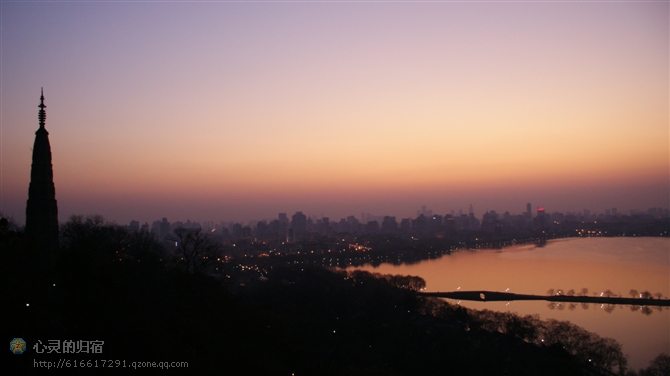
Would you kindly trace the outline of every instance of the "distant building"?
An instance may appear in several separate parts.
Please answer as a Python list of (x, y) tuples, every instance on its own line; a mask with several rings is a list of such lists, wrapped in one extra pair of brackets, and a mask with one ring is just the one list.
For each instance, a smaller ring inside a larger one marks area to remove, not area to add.
[(338, 224), (338, 231), (341, 232), (350, 232), (349, 228), (349, 224), (347, 220), (345, 218), (341, 218)]
[(484, 213), (481, 225), (481, 229), (484, 231), (491, 232), (498, 230), (500, 227), (500, 223), (498, 214), (493, 210)]
[(320, 235), (328, 235), (330, 231), (331, 227), (330, 224), (329, 217), (322, 217), (321, 222), (318, 229)]
[(534, 221), (540, 229), (546, 229), (548, 225), (549, 221), (549, 220), (548, 216), (545, 216), (545, 209), (541, 207), (537, 207), (537, 216)]
[(467, 219), (468, 225), (467, 229), (470, 230), (476, 230), (480, 229), (481, 225), (479, 220), (474, 216), (474, 213), (472, 213), (468, 215)]
[(391, 233), (396, 232), (398, 228), (398, 224), (395, 216), (385, 216), (382, 223), (381, 228), (383, 232), (387, 233)]
[(161, 221), (157, 220), (155, 221), (153, 221), (151, 227), (151, 233), (155, 238), (160, 240), (160, 233)]
[(449, 232), (453, 232), (456, 227), (456, 222), (454, 216), (451, 214), (447, 214), (444, 219), (444, 228)]
[(434, 216), (430, 217), (430, 227), (433, 229), (439, 229), (442, 225), (443, 217), (440, 215), (432, 215)]
[(420, 214), (412, 223), (412, 231), (417, 234), (422, 235), (427, 231), (428, 225), (428, 219), (422, 214)]
[(369, 221), (366, 225), (365, 230), (366, 228), (366, 233), (370, 234), (374, 234), (378, 233), (380, 229), (379, 222), (375, 221)]
[(234, 223), (232, 229), (232, 238), (235, 242), (243, 237), (242, 224), (238, 223)]
[(348, 227), (350, 232), (354, 233), (358, 231), (359, 231), (359, 225), (360, 223), (357, 218), (356, 219), (353, 215), (347, 217)]
[(422, 205), (420, 211), (417, 211), (417, 217), (421, 215), (422, 215), (427, 218), (428, 218), (432, 217), (433, 213), (432, 210), (429, 209), (428, 210), (426, 205)]
[(304, 239), (306, 235), (307, 223), (307, 216), (300, 211), (295, 213), (292, 217), (292, 227), (294, 230), (294, 237), (296, 240), (300, 240)]
[(309, 232), (313, 232), (315, 227), (314, 221), (311, 217), (311, 216), (307, 218), (306, 225), (306, 231)]
[(258, 221), (256, 225), (256, 236), (260, 239), (265, 239), (269, 232), (269, 228), (267, 222), (265, 221)]
[(170, 226), (170, 222), (168, 222), (167, 218), (164, 217), (160, 223), (160, 230), (159, 237), (160, 235), (160, 240), (163, 240), (170, 235), (171, 230)]
[(405, 218), (403, 219), (402, 219), (400, 224), (400, 228), (402, 232), (409, 233), (411, 230), (411, 219), (409, 218)]
[(140, 227), (140, 226), (139, 222), (135, 220), (131, 220), (129, 226), (129, 228), (133, 231), (139, 231)]

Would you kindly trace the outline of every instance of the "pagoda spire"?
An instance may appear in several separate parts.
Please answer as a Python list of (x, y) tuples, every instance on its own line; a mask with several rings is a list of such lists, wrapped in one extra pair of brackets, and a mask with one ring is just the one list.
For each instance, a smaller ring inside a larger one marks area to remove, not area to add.
[(34, 142), (31, 172), (31, 179), (29, 187), (29, 193), (26, 210), (26, 225), (25, 230), (33, 245), (45, 255), (54, 252), (58, 247), (58, 240), (59, 234), (57, 212), (57, 202), (55, 198), (55, 186), (53, 180), (53, 171), (51, 150), (48, 134), (45, 128), (46, 115), (44, 101), (43, 88), (41, 92), (38, 117), (39, 125)]
[(40, 128), (41, 129), (45, 127), (46, 114), (45, 109), (48, 106), (44, 105), (44, 101), (43, 86), (41, 89), (41, 95), (40, 99), (41, 103), (38, 107), (40, 108), (38, 116)]

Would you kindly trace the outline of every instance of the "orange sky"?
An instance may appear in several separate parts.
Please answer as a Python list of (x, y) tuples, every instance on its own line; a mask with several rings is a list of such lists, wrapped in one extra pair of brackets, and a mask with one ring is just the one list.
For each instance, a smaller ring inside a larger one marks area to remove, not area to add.
[(474, 205), (479, 216), (486, 209), (523, 211), (528, 201), (559, 211), (601, 210), (617, 206), (619, 211), (669, 205), (668, 69), (668, 3), (399, 3), (230, 3), (97, 3), (2, 3), (2, 70), (1, 211), (23, 223), (40, 86), (44, 86), (61, 222), (72, 214), (97, 212), (115, 221), (152, 220), (165, 215), (175, 219), (242, 220), (273, 218), (280, 211), (339, 217), (364, 212), (410, 217), (422, 204), (442, 213)]

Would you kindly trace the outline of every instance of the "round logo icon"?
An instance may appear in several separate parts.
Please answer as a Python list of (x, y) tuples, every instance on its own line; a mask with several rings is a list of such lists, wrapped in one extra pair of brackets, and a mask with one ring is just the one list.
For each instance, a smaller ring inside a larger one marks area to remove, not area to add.
[(14, 338), (10, 343), (10, 351), (11, 351), (15, 354), (22, 354), (26, 349), (26, 342), (21, 338)]

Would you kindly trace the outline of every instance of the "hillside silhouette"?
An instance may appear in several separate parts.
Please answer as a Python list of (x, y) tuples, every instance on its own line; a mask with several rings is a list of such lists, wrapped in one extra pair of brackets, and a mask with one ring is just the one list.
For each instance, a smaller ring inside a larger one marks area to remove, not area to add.
[(38, 355), (29, 348), (38, 340), (65, 339), (104, 340), (103, 354), (86, 354), (89, 359), (106, 358), (145, 361), (186, 361), (189, 368), (172, 369), (176, 373), (221, 372), (236, 374), (301, 374), (432, 375), (436, 374), (591, 375), (622, 373), (626, 370), (626, 361), (617, 342), (586, 331), (570, 323), (487, 311), (471, 311), (438, 299), (418, 296), (421, 278), (377, 275), (361, 271), (348, 272), (317, 267), (273, 266), (263, 281), (244, 287), (237, 287), (208, 275), (188, 269), (148, 233), (130, 231), (95, 217), (75, 217), (61, 226), (60, 248), (52, 261), (39, 258), (40, 249), (32, 247), (25, 234), (4, 219), (0, 230), (1, 260), (3, 280), (2, 303), (3, 308), (2, 332), (11, 338), (20, 337), (28, 342), (29, 350), (18, 359), (10, 351), (8, 361), (19, 368), (28, 367), (36, 359), (56, 358), (58, 354)]

